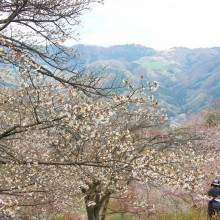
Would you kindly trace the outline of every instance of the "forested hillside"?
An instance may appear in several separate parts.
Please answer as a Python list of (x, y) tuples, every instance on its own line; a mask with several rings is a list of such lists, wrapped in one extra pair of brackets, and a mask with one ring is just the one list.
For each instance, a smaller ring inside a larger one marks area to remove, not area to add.
[(220, 48), (205, 48), (191, 49), (179, 47), (168, 50), (159, 51), (136, 44), (112, 46), (107, 48), (96, 46), (79, 44), (73, 47), (81, 52), (86, 64), (95, 65), (108, 65), (108, 71), (120, 74), (125, 74), (125, 77), (138, 81), (140, 79), (140, 75), (143, 74), (146, 81), (157, 80), (160, 84), (156, 96), (158, 97), (162, 105), (167, 109), (168, 115), (172, 117), (177, 116), (185, 116), (193, 112), (197, 112), (209, 104), (214, 100), (219, 98), (220, 94)]

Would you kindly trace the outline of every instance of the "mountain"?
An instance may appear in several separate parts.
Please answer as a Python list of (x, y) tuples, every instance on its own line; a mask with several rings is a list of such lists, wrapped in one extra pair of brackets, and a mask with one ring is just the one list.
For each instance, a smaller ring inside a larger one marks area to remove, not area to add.
[(204, 107), (208, 105), (214, 100), (220, 98), (220, 48), (202, 48), (192, 49), (180, 47), (176, 47), (169, 50), (157, 50), (139, 45), (133, 44), (121, 45), (117, 45), (109, 47), (103, 47), (92, 45), (87, 45), (79, 44), (72, 47), (81, 53), (86, 64), (94, 66), (101, 66), (108, 65), (108, 71), (112, 72), (123, 73), (127, 77), (137, 81), (140, 79), (141, 73), (147, 81), (158, 81), (160, 85), (155, 95), (159, 100), (162, 106), (166, 108), (169, 116), (176, 117), (185, 116), (194, 112), (200, 111)]

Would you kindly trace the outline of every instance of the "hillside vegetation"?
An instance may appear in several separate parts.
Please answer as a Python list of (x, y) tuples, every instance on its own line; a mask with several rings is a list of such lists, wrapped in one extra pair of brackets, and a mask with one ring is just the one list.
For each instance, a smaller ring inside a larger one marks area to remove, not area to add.
[(156, 95), (159, 99), (161, 103), (167, 110), (169, 116), (174, 117), (183, 117), (192, 113), (197, 112), (214, 100), (219, 98), (220, 92), (220, 48), (201, 48), (195, 49), (181, 48), (173, 48), (169, 50), (160, 51), (134, 44), (113, 46), (105, 48), (104, 47), (84, 45), (80, 44), (73, 47), (81, 52), (85, 62), (93, 66), (98, 65), (107, 66), (109, 67), (108, 71), (120, 74), (124, 73), (126, 78), (132, 78), (132, 81), (139, 80), (141, 75), (144, 75), (144, 79), (147, 81), (155, 80), (159, 82), (160, 86)]

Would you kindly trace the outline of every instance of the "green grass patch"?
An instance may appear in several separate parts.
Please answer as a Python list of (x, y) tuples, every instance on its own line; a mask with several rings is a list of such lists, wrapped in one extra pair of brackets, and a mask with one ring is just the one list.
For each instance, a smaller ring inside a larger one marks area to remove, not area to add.
[(54, 220), (72, 220), (72, 218), (68, 216), (66, 216), (62, 214), (57, 214), (59, 215), (55, 215)]
[(175, 211), (171, 212), (163, 213), (158, 214), (147, 217), (148, 216), (142, 216), (138, 219), (141, 220), (207, 220), (207, 213), (206, 209), (193, 209), (185, 212)]
[(148, 69), (151, 70), (155, 71), (156, 70), (166, 70), (168, 68), (169, 64), (168, 62), (156, 60), (154, 59), (141, 59), (135, 62), (138, 64), (139, 64)]
[(140, 215), (122, 214), (115, 214), (107, 216), (106, 220), (137, 220), (135, 219), (142, 220), (207, 220), (207, 210), (205, 209), (193, 209), (185, 212), (177, 211), (170, 212), (164, 213), (159, 213), (154, 215), (148, 216), (144, 215)]
[(148, 70), (148, 71), (151, 75), (156, 77), (158, 73), (159, 72), (166, 76), (173, 78), (174, 78), (178, 75), (176, 74), (180, 71), (176, 68), (174, 69), (172, 66), (173, 63), (169, 61), (164, 59), (148, 58), (144, 57), (146, 58), (142, 58), (134, 62), (142, 66)]
[(106, 220), (123, 220), (121, 219), (126, 220), (131, 220), (135, 219), (131, 216), (127, 214), (113, 214), (115, 215), (111, 215), (107, 216)]

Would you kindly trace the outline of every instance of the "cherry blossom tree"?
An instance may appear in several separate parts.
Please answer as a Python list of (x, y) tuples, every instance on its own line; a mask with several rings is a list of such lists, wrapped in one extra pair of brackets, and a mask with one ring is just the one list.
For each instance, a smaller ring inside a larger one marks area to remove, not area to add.
[[(84, 200), (88, 220), (105, 220), (109, 201), (113, 195), (122, 196), (132, 182), (137, 181), (148, 184), (168, 184), (183, 187), (189, 189), (200, 185), (196, 182), (204, 176), (197, 166), (201, 161), (201, 157), (196, 155), (189, 141), (193, 138), (186, 132), (176, 132), (170, 133), (162, 131), (152, 134), (152, 129), (159, 125), (158, 130), (167, 117), (158, 106), (158, 102), (150, 92), (157, 89), (159, 83), (155, 82), (134, 87), (128, 80), (123, 81), (127, 88), (123, 94), (119, 94), (113, 89), (114, 78), (108, 89), (103, 86), (105, 76), (82, 65), (77, 51), (72, 51), (60, 45), (69, 38), (77, 38), (73, 33), (75, 27), (79, 24), (81, 15), (85, 10), (90, 9), (92, 3), (103, 3), (97, 0), (50, 0), (46, 1), (30, 0), (18, 0), (14, 1), (2, 0), (0, 6), (0, 61), (4, 66), (1, 76), (0, 99), (0, 197), (0, 215), (3, 219), (8, 216), (17, 218), (21, 210), (16, 212), (16, 208), (30, 206), (40, 206), (53, 203), (57, 207), (61, 204), (78, 207)], [(149, 208), (149, 203), (141, 205)]]
[(219, 104), (219, 100), (215, 100), (215, 101), (205, 108), (200, 112), (196, 114), (192, 114), (187, 120), (183, 122), (183, 125), (191, 134), (196, 133), (197, 139), (193, 142), (193, 146), (195, 150), (196, 154), (200, 155), (202, 159), (203, 163), (200, 163), (200, 167), (205, 175), (201, 180), (201, 187), (198, 187), (189, 194), (193, 195), (190, 203), (197, 207), (207, 207), (207, 202), (211, 199), (207, 196), (207, 192), (210, 187), (210, 183), (216, 178), (219, 179), (219, 162), (218, 158), (219, 146), (219, 117), (220, 111)]
[[(146, 96), (142, 86), (135, 88), (125, 80), (125, 84), (131, 89), (124, 94), (115, 94), (108, 99), (88, 97), (81, 91), (49, 79), (45, 76), (34, 77), (30, 74), (23, 75), (16, 83), (21, 85), (17, 88), (1, 87), (1, 129), (0, 133), (1, 145), (1, 177), (2, 206), (4, 216), (6, 207), (17, 205), (41, 205), (51, 203), (59, 204), (60, 200), (70, 205), (73, 202), (77, 204), (83, 198), (85, 202), (88, 219), (92, 220), (105, 219), (108, 203), (112, 195), (119, 195), (127, 190), (130, 183), (137, 181), (148, 183), (168, 184), (192, 189), (198, 179), (202, 178), (202, 173), (197, 169), (191, 169), (199, 163), (200, 158), (193, 154), (193, 150), (189, 147), (187, 142), (191, 138), (182, 133), (163, 133), (153, 135), (149, 130), (163, 122), (166, 117), (158, 107), (158, 103), (151, 94)], [(159, 83), (154, 83), (145, 86), (151, 90), (155, 90)], [(73, 201), (71, 199), (76, 194), (81, 195), (79, 200)]]

